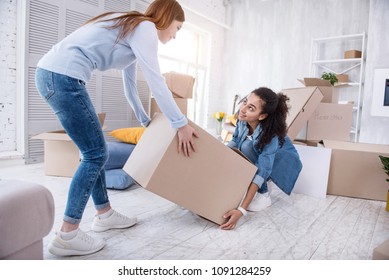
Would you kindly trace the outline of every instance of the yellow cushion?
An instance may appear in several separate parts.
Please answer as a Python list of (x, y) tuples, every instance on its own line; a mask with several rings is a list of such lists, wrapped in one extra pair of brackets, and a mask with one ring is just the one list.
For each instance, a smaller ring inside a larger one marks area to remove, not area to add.
[(232, 125), (236, 126), (237, 120), (237, 116), (235, 113), (234, 115), (230, 115), (227, 117), (228, 121), (232, 123)]
[(123, 142), (133, 144), (137, 144), (141, 137), (145, 129), (144, 127), (131, 127), (129, 128), (122, 128), (111, 131), (110, 134), (117, 139)]

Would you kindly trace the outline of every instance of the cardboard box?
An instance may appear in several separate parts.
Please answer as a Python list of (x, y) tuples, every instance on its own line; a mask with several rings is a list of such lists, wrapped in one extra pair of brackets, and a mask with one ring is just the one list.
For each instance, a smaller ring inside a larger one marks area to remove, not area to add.
[(328, 80), (324, 80), (319, 78), (304, 78), (303, 80), (299, 79), (297, 80), (299, 81), (307, 87), (318, 87), (324, 96), (321, 102), (324, 103), (338, 103), (339, 97), (339, 88), (342, 87), (349, 86), (346, 84), (335, 84), (335, 86), (332, 86), (330, 82)]
[(324, 140), (323, 143), (325, 148), (330, 148), (332, 151), (329, 180), (327, 192), (328, 194), (376, 200), (385, 201), (387, 196), (388, 188), (387, 176), (384, 171), (378, 155), (389, 156), (389, 146), (376, 144), (357, 143), (328, 140)]
[(193, 95), (193, 88), (195, 80), (195, 78), (189, 75), (179, 73), (175, 72), (170, 72), (168, 73), (164, 73), (163, 75), (169, 88), (176, 97), (183, 98), (191, 99)]
[(348, 83), (349, 81), (349, 76), (346, 74), (337, 74), (336, 76), (338, 80), (338, 83)]
[(354, 58), (361, 58), (362, 52), (358, 50), (348, 50), (350, 51), (345, 51), (344, 53), (344, 57), (345, 59)]
[[(187, 115), (188, 101), (187, 99), (181, 98), (177, 98), (175, 97), (173, 98), (176, 103), (181, 111), (184, 115)], [(161, 113), (161, 111), (157, 104), (157, 103), (154, 97), (151, 97), (150, 112), (150, 116), (152, 116), (157, 112)]]
[[(45, 175), (52, 176), (68, 177), (72, 177), (77, 169), (79, 165), (80, 160), (80, 156), (79, 151), (77, 147), (64, 130), (58, 130), (42, 133), (31, 138), (34, 139), (40, 139), (44, 140), (44, 153)], [(105, 119), (105, 113), (98, 114), (100, 123), (103, 127)]]
[(197, 151), (189, 157), (177, 153), (178, 143), (177, 130), (172, 128), (167, 119), (161, 114), (156, 114), (142, 136), (123, 168), (140, 186), (193, 212), (220, 225), (227, 221), (222, 217), (227, 211), (238, 207), (256, 172), (257, 168), (252, 164), (219, 141), (193, 122), (189, 121), (190, 125), (200, 134), (199, 138), (195, 138), (196, 147)]
[(290, 105), (289, 113), (286, 120), (288, 128), (288, 135), (291, 139), (293, 141), (301, 130), (306, 126), (308, 120), (314, 112), (322, 99), (323, 95), (318, 87), (304, 87), (306, 88), (285, 89), (281, 91), (289, 97), (289, 107)]
[(308, 121), (307, 132), (307, 140), (314, 140), (319, 141), (325, 139), (333, 140), (350, 141), (350, 134), (352, 123), (352, 116), (353, 104), (342, 104), (320, 103)]

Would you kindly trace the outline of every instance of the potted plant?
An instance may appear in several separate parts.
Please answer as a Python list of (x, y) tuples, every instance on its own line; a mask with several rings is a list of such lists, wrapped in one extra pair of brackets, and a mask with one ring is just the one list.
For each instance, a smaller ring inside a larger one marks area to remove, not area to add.
[(338, 81), (336, 74), (332, 73), (323, 72), (321, 76), (321, 80), (322, 79), (330, 81), (331, 85), (333, 85), (334, 86)]
[[(386, 156), (379, 155), (379, 157), (383, 165), (383, 168), (386, 174), (389, 176), (389, 157), (384, 157)], [(386, 210), (389, 212), (389, 190), (387, 196)], [(387, 179), (385, 180), (389, 182), (389, 179)]]

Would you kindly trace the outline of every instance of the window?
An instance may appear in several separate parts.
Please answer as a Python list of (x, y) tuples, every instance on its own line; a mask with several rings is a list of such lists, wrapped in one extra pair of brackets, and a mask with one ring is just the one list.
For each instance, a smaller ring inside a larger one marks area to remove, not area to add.
[(186, 23), (185, 23), (182, 29), (177, 34), (176, 39), (171, 41), (166, 44), (159, 44), (159, 49), (160, 67), (162, 73), (174, 71), (190, 75), (195, 77), (195, 82), (193, 94), (193, 98), (188, 100), (188, 108), (187, 117), (193, 121), (198, 123), (199, 115), (202, 111), (201, 108), (205, 108), (204, 104), (206, 95), (206, 76), (207, 78), (208, 60), (207, 53), (209, 38), (208, 34)]

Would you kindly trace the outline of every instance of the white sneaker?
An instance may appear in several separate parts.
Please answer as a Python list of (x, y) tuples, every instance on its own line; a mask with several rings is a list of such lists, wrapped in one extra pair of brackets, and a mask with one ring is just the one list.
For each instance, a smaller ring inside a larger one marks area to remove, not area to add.
[(105, 245), (105, 241), (101, 239), (95, 239), (89, 235), (83, 232), (83, 231), (79, 229), (75, 237), (69, 240), (65, 240), (61, 238), (60, 232), (57, 232), (55, 237), (48, 246), (48, 250), (51, 254), (59, 256), (75, 256), (91, 254), (96, 252), (102, 249)]
[(113, 210), (113, 212), (109, 217), (105, 218), (100, 218), (97, 214), (95, 217), (93, 221), (92, 228), (92, 230), (98, 232), (102, 232), (111, 229), (121, 229), (130, 227), (136, 224), (138, 218), (134, 217), (128, 217), (121, 214)]
[(253, 198), (247, 209), (248, 211), (257, 212), (262, 210), (270, 206), (271, 206), (271, 198), (269, 194), (269, 192), (262, 194), (257, 192)]

